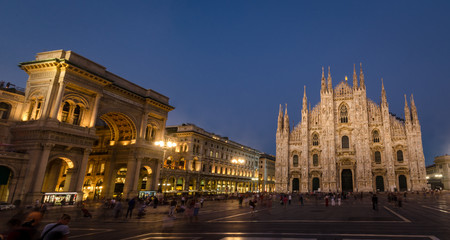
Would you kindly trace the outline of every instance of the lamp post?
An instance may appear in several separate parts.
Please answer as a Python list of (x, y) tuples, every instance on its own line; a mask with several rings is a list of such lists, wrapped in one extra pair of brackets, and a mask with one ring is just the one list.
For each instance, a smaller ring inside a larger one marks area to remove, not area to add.
[[(243, 165), (245, 162), (245, 160), (243, 159), (233, 159), (232, 158), (231, 163), (237, 166), (239, 165)], [(238, 176), (237, 171), (235, 171), (236, 179), (235, 192), (238, 192)]]
[(160, 165), (160, 171), (158, 188), (158, 192), (161, 193), (162, 193), (162, 175), (163, 165), (165, 160), (166, 152), (167, 150), (172, 148), (176, 146), (176, 143), (171, 141), (158, 141), (154, 143), (156, 144), (154, 145), (161, 147), (163, 150), (163, 158)]

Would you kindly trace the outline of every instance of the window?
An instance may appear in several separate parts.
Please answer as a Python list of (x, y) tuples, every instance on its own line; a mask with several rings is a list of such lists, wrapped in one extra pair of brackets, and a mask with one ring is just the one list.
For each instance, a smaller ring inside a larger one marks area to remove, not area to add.
[(294, 155), (293, 158), (293, 165), (294, 167), (298, 167), (298, 155)]
[(77, 125), (81, 124), (80, 123), (81, 107), (78, 105), (77, 105), (74, 110), (73, 115), (73, 120), (72, 124)]
[(312, 142), (313, 146), (318, 146), (319, 144), (319, 137), (317, 133), (315, 133), (314, 135), (313, 133)]
[(348, 123), (348, 111), (346, 105), (342, 105), (342, 107), (340, 109), (340, 122), (343, 123)]
[(342, 148), (344, 149), (348, 149), (349, 147), (349, 140), (348, 136), (343, 136), (342, 139)]
[(403, 162), (403, 154), (402, 150), (398, 150), (397, 153), (397, 161), (399, 162)]
[(65, 102), (63, 106), (61, 118), (62, 123), (63, 122), (67, 122), (68, 120), (69, 113), (70, 109), (70, 104), (67, 102)]
[(381, 153), (378, 151), (377, 150), (374, 154), (374, 160), (376, 164), (381, 164)]
[(319, 164), (318, 154), (314, 154), (313, 157), (313, 166), (318, 166)]
[(9, 117), (10, 112), (11, 108), (11, 105), (7, 104), (8, 103), (1, 102), (0, 105), (0, 118), (3, 119), (8, 119)]
[(379, 133), (376, 129), (374, 132), (373, 130), (373, 142), (376, 143), (380, 142), (380, 138)]

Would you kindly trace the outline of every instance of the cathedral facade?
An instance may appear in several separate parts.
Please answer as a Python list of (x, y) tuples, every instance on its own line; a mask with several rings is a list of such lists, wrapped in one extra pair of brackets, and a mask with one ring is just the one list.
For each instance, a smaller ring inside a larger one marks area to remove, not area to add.
[(420, 125), (417, 111), (412, 94), (410, 98), (410, 108), (405, 94), (405, 105), (404, 109), (405, 119), (401, 119), (390, 113), (383, 82), (381, 93), (381, 103), (378, 104), (367, 98), (363, 71), (361, 66), (359, 80), (354, 67), (352, 87), (348, 82), (347, 77), (333, 88), (331, 75), (329, 68), (327, 80), (322, 68), (320, 101), (315, 107), (308, 109), (308, 105), (305, 88), (304, 92), (300, 123), (291, 130), (286, 106), (284, 110), (280, 104), (276, 137), (276, 170), (275, 175), (277, 192), (305, 192), (318, 191), (327, 192), (331, 191), (336, 192), (411, 191), (421, 190), (426, 187), (426, 174)]

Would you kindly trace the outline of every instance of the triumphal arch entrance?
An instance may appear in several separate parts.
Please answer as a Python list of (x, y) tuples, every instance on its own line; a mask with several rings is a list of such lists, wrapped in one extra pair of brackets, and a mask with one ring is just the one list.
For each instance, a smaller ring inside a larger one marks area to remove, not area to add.
[(34, 61), (20, 63), (20, 67), (29, 75), (26, 88), (22, 92), (0, 88), (0, 107), (4, 105), (7, 114), (2, 114), (1, 151), (5, 152), (0, 159), (0, 167), (5, 176), (2, 180), (2, 200), (8, 201), (19, 200), (29, 203), (44, 199), (51, 202), (66, 201), (78, 201), (84, 199), (99, 199), (117, 197), (125, 198), (135, 196), (142, 190), (156, 190), (158, 182), (163, 150), (152, 143), (163, 139), (168, 112), (174, 109), (169, 103), (169, 98), (155, 91), (141, 87), (108, 71), (102, 66), (71, 51), (58, 50), (38, 53)]

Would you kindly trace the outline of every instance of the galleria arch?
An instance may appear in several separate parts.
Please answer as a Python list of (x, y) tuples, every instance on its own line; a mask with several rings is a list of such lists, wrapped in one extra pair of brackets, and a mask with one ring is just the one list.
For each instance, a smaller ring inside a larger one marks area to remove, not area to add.
[[(164, 139), (164, 128), (168, 112), (174, 109), (169, 103), (169, 98), (150, 89), (145, 89), (108, 71), (102, 66), (71, 51), (58, 50), (38, 53), (35, 60), (21, 63), (20, 67), (29, 75), (27, 86), (23, 93), (15, 92), (1, 95), (0, 101), (8, 105), (0, 104), (1, 116), (7, 117), (6, 134), (0, 138), (11, 140), (8, 144), (0, 147), (7, 154), (2, 157), (2, 163), (8, 163), (12, 171), (5, 187), (1, 188), (2, 193), (1, 197), (9, 201), (20, 200), (28, 203), (43, 199), (44, 195), (70, 192), (78, 201), (84, 199), (109, 198), (119, 194), (124, 197), (135, 196), (139, 190), (156, 190), (160, 172), (159, 166), (162, 161), (163, 151), (152, 143)], [(14, 195), (10, 190), (15, 189)], [(121, 181), (117, 186), (116, 181)]]

